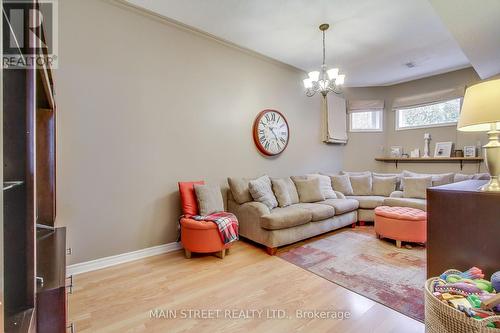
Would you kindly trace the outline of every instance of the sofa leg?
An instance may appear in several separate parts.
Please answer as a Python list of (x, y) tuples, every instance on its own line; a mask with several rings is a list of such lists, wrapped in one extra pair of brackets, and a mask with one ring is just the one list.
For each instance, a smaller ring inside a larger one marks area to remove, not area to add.
[(228, 249), (225, 249), (226, 253), (226, 255), (229, 255), (230, 253), (230, 248), (226, 248)]
[(277, 247), (266, 247), (266, 251), (269, 255), (274, 256), (277, 252)]
[(399, 248), (401, 248), (401, 241), (400, 240), (396, 240), (396, 246)]
[(192, 254), (192, 252), (190, 250), (186, 249), (184, 249), (185, 255), (186, 258), (189, 259), (191, 258)]
[(215, 255), (221, 259), (224, 259), (226, 251), (225, 253), (225, 249), (222, 249), (222, 250), (216, 253)]
[(356, 227), (356, 223), (352, 223), (351, 226), (351, 228), (355, 228)]
[(381, 238), (380, 234), (376, 234), (376, 238), (378, 239), (382, 239)]

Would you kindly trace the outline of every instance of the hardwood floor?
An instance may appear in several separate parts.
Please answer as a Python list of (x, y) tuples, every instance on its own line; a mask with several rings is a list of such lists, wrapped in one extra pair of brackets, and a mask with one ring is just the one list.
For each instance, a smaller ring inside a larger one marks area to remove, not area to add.
[[(384, 332), (425, 332), (423, 324), (308, 272), (275, 256), (269, 256), (263, 249), (240, 241), (232, 248), (231, 253), (222, 260), (214, 256), (198, 256), (194, 254), (192, 259), (185, 259), (182, 250), (75, 276), (74, 294), (69, 296), (69, 320), (75, 322), (76, 332), (245, 332)], [(349, 311), (350, 319), (302, 319), (297, 317), (297, 310)], [(198, 314), (198, 318), (182, 319), (189, 309), (204, 310), (222, 310), (217, 319), (203, 319), (199, 316), (217, 316), (216, 312), (192, 312), (191, 316)], [(235, 319), (241, 314), (239, 310), (263, 310), (262, 318), (254, 317)], [(266, 319), (266, 309), (276, 310), (275, 317), (285, 314), (288, 319)], [(151, 318), (149, 313), (158, 309), (157, 315), (162, 318)], [(234, 310), (230, 319), (225, 310)], [(177, 319), (167, 318), (177, 314)]]

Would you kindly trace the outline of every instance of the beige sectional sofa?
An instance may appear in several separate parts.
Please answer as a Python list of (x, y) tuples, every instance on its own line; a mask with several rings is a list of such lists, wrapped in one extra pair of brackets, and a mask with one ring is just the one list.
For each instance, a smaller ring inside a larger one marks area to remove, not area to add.
[[(374, 221), (374, 208), (382, 205), (410, 207), (426, 210), (425, 188), (413, 189), (413, 180), (422, 183), (420, 178), (428, 180), (427, 186), (436, 186), (451, 182), (484, 177), (484, 175), (467, 175), (453, 174), (431, 175), (417, 174), (406, 171), (400, 174), (355, 173), (343, 172), (339, 175), (323, 174), (314, 174), (301, 177), (274, 179), (264, 176), (255, 180), (239, 178), (228, 178), (229, 185), (227, 209), (238, 217), (240, 235), (267, 247), (268, 253), (274, 254), (277, 247), (289, 244), (340, 228), (354, 224), (358, 221)], [(346, 189), (336, 183), (337, 179), (348, 180), (354, 185), (352, 189)], [(382, 180), (386, 189), (376, 191), (378, 195), (372, 193)], [(394, 188), (387, 188), (387, 179), (394, 179)], [(407, 193), (420, 193), (419, 197), (408, 197)], [(369, 186), (364, 188), (358, 184), (368, 181)], [(331, 179), (331, 186), (325, 183), (325, 179)], [(405, 192), (403, 182), (408, 186)], [(317, 186), (311, 189), (311, 185)]]

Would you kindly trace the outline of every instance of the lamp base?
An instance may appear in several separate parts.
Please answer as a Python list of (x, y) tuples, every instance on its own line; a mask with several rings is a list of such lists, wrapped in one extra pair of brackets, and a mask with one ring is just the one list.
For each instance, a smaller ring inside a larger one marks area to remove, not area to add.
[(479, 191), (484, 192), (500, 192), (500, 182), (498, 178), (499, 177), (496, 177), (492, 176), (490, 181), (486, 184), (479, 188)]
[(480, 191), (495, 192), (500, 192), (500, 184), (499, 180), (500, 172), (500, 131), (495, 128), (488, 132), (489, 140), (488, 144), (484, 145), (485, 158), (485, 162), (488, 170), (490, 174), (491, 178), (490, 182), (479, 189)]

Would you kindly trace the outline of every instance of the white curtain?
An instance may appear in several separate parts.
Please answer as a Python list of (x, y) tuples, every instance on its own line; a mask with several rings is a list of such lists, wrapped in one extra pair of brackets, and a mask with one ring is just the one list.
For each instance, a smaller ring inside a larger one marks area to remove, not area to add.
[(323, 119), (324, 119), (323, 124), (324, 130), (323, 141), (327, 143), (333, 143), (344, 144), (348, 142), (347, 131), (347, 117), (346, 102), (344, 98), (336, 95), (329, 95), (322, 99)]
[(465, 91), (465, 86), (461, 86), (459, 87), (437, 91), (429, 93), (425, 93), (414, 95), (408, 96), (404, 96), (396, 98), (393, 103), (393, 110), (409, 108), (426, 105), (453, 99), (459, 98), (463, 98)]

